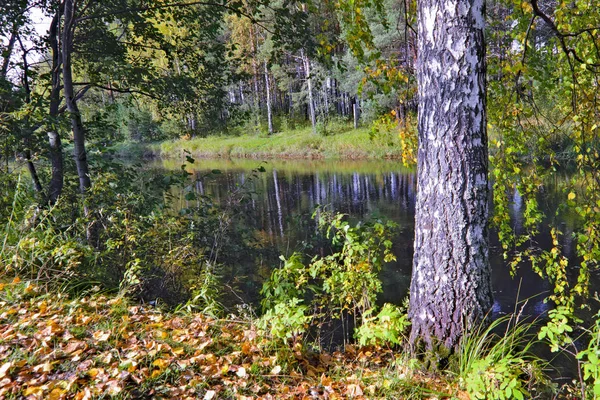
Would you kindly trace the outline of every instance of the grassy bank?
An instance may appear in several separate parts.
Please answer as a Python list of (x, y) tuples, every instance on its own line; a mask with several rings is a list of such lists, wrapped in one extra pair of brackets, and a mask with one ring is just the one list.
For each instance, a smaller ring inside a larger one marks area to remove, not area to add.
[(289, 159), (400, 159), (402, 153), (396, 135), (386, 135), (386, 139), (376, 138), (373, 141), (370, 137), (370, 128), (353, 129), (349, 126), (342, 126), (337, 129), (335, 134), (325, 135), (314, 135), (310, 127), (281, 132), (269, 135), (213, 136), (205, 138), (178, 139), (145, 146), (138, 146), (134, 144), (121, 144), (116, 147), (117, 153), (122, 156), (145, 154), (148, 150), (151, 154), (164, 158), (180, 158), (189, 152), (192, 156), (200, 158), (241, 158), (264, 159), (282, 158)]

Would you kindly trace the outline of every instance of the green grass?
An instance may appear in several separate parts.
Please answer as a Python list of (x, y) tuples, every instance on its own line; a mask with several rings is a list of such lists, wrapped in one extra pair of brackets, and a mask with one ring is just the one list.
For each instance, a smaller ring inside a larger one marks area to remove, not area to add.
[(189, 140), (178, 139), (150, 145), (149, 149), (155, 154), (163, 158), (180, 158), (189, 152), (193, 156), (200, 158), (241, 158), (264, 159), (282, 158), (289, 159), (401, 159), (401, 150), (397, 143), (383, 143), (370, 140), (368, 128), (353, 129), (349, 127), (336, 130), (340, 133), (326, 136), (313, 134), (310, 127), (276, 133), (272, 135), (213, 136), (205, 138), (193, 138)]

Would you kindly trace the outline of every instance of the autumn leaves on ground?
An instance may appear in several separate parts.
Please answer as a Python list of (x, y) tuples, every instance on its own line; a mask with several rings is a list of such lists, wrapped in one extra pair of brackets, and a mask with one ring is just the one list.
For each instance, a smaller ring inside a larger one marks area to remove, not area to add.
[(347, 346), (344, 353), (312, 353), (298, 344), (285, 349), (274, 347), (274, 342), (254, 326), (249, 318), (230, 317), (218, 320), (203, 315), (190, 313), (171, 313), (143, 304), (136, 304), (122, 297), (97, 294), (73, 299), (44, 293), (40, 287), (17, 279), (0, 285), (0, 398), (64, 399), (123, 398), (257, 399), (304, 398), (310, 399), (363, 398), (394, 398), (402, 393), (445, 397), (444, 393), (459, 395), (456, 389), (443, 382), (424, 375), (411, 374), (391, 350)]

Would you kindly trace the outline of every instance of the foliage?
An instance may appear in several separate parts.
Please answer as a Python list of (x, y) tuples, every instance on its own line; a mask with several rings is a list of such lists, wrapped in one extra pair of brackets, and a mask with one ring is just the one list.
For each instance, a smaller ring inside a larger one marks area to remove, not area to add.
[(576, 357), (582, 364), (581, 368), (583, 375), (583, 385), (586, 398), (596, 398), (600, 397), (600, 315), (595, 315), (595, 324), (589, 332), (590, 340), (586, 349), (580, 351)]
[(407, 303), (401, 308), (386, 302), (376, 316), (372, 316), (368, 315), (372, 309), (363, 315), (364, 321), (355, 332), (358, 342), (361, 346), (372, 345), (381, 345), (386, 344), (399, 345), (406, 341), (405, 333), (410, 325), (406, 312)]
[[(482, 324), (476, 329), (463, 336), (458, 348), (454, 368), (460, 379), (462, 385), (472, 398), (479, 399), (491, 398), (500, 399), (521, 399), (534, 397), (533, 391), (542, 387), (549, 387), (542, 372), (545, 363), (533, 354), (533, 347), (535, 343), (529, 331), (531, 329), (529, 324), (518, 320), (516, 316), (509, 315), (496, 319), (487, 326)], [(504, 332), (498, 332), (504, 327)]]
[[(390, 222), (360, 223), (353, 227), (346, 221), (343, 214), (332, 214), (318, 209), (319, 225), (324, 230), (333, 247), (332, 254), (320, 257), (316, 255), (307, 266), (302, 263), (301, 256), (297, 253), (286, 259), (282, 257), (285, 265), (273, 271), (269, 280), (265, 283), (261, 292), (263, 296), (262, 305), (265, 311), (264, 324), (274, 336), (282, 339), (298, 336), (306, 332), (310, 324), (319, 327), (336, 319), (343, 320), (352, 316), (355, 326), (359, 320), (365, 322), (364, 317), (374, 312), (376, 294), (381, 291), (381, 284), (377, 275), (384, 263), (396, 259), (391, 252), (392, 244), (390, 240), (396, 225)], [(394, 338), (398, 333), (392, 330), (406, 325), (395, 318), (393, 327), (383, 330), (383, 335), (387, 334)], [(383, 310), (380, 320), (392, 316), (401, 318), (392, 312), (391, 305)], [(361, 337), (376, 336), (381, 332), (370, 332), (370, 328), (364, 327)], [(382, 329), (381, 325), (373, 324), (373, 330)]]

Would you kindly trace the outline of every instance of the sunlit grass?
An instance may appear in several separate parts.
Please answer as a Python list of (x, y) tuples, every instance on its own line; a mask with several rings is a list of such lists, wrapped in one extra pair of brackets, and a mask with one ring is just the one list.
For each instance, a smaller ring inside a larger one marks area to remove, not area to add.
[(280, 132), (269, 136), (244, 134), (240, 136), (212, 136), (205, 138), (193, 138), (189, 140), (182, 139), (167, 141), (149, 146), (152, 152), (164, 158), (178, 158), (189, 152), (192, 156), (204, 157), (268, 159), (275, 158), (304, 159), (399, 159), (401, 155), (401, 149), (393, 143), (384, 144), (371, 141), (369, 134), (369, 128), (347, 129), (331, 135), (315, 135), (309, 127)]

